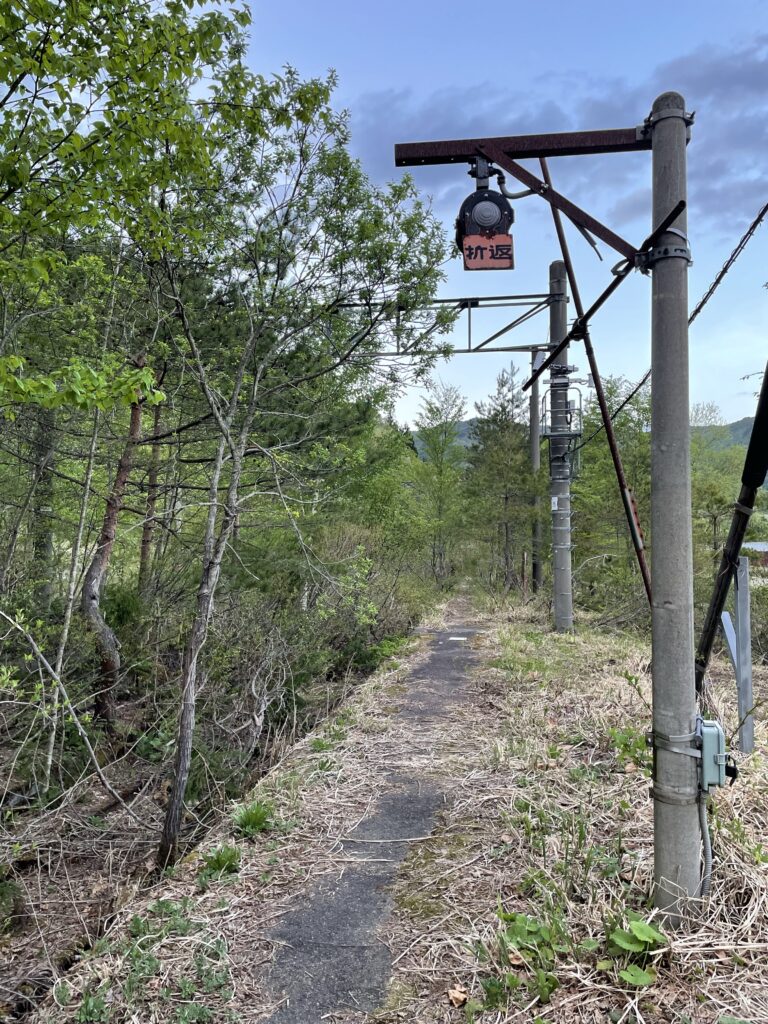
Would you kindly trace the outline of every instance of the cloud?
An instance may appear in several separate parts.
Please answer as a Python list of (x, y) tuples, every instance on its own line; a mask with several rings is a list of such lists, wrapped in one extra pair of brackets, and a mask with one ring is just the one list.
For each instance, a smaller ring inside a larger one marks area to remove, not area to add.
[[(768, 33), (730, 49), (713, 45), (700, 46), (654, 68), (642, 82), (567, 71), (541, 77), (527, 93), (500, 91), (498, 83), (441, 89), (420, 97), (405, 88), (364, 94), (350, 105), (354, 150), (373, 179), (384, 180), (395, 176), (393, 149), (394, 142), (629, 126), (642, 123), (655, 96), (671, 87), (683, 93), (689, 108), (697, 111), (689, 154), (689, 214), (693, 234), (731, 237), (748, 224), (768, 195), (768, 88)], [(551, 162), (556, 187), (631, 239), (649, 230), (650, 161), (646, 153), (582, 158), (564, 158)], [(433, 166), (413, 171), (419, 185), (435, 197), (437, 208), (453, 206), (461, 193), (472, 188), (456, 166)]]

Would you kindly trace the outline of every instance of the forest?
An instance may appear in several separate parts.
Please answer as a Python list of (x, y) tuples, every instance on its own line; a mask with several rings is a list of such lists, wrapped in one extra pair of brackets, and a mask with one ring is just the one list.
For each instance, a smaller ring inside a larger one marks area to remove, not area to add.
[[(146, 6), (122, 0), (101, 4), (31, 0), (26, 10), (8, 4), (2, 16), (0, 108), (0, 590), (1, 928), (8, 936), (23, 930), (30, 911), (19, 879), (53, 855), (71, 860), (77, 887), (108, 869), (126, 877), (169, 868), (201, 839), (218, 809), (263, 776), (292, 742), (321, 720), (448, 594), (466, 590), (490, 605), (549, 601), (547, 445), (537, 475), (529, 469), (528, 399), (513, 365), (474, 409), (435, 370), (452, 318), (429, 309), (452, 251), (446, 234), (408, 177), (381, 188), (350, 155), (348, 119), (334, 104), (334, 78), (304, 80), (294, 69), (263, 78), (247, 65), (248, 10), (179, 0)], [(599, 434), (583, 446), (573, 487), (574, 589), (580, 616), (648, 633), (649, 617), (607, 448)], [(697, 608), (705, 607), (743, 464), (744, 445), (733, 444), (716, 408), (692, 409)], [(650, 496), (650, 400), (647, 386), (633, 398), (614, 424), (642, 522), (648, 523)], [(414, 382), (427, 387), (415, 425), (396, 423), (393, 403)], [(426, 330), (432, 344), (411, 360), (380, 358), (390, 341), (415, 342)], [(530, 577), (535, 524), (540, 524), (545, 582), (537, 592)], [(631, 383), (617, 378), (605, 384), (612, 409), (630, 392)], [(767, 616), (756, 616), (756, 656), (768, 652)], [(586, 404), (584, 438), (598, 429), (599, 410)], [(765, 515), (754, 516), (753, 536), (768, 537)]]

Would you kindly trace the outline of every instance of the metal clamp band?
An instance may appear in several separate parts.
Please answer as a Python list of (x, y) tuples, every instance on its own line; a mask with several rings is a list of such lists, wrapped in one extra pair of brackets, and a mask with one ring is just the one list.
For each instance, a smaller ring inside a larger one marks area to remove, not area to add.
[(650, 789), (650, 795), (652, 799), (665, 803), (678, 806), (685, 806), (694, 805), (699, 802), (699, 793), (690, 791), (686, 792), (680, 792), (676, 790), (669, 789), (655, 782)]
[(695, 112), (687, 112), (679, 108), (664, 108), (655, 112), (652, 111), (647, 120), (646, 124), (652, 127), (661, 120), (672, 118), (682, 118), (687, 126), (691, 126), (694, 122), (695, 116)]
[(695, 746), (683, 746), (679, 744), (690, 744), (697, 740), (697, 732), (678, 735), (668, 735), (650, 730), (646, 734), (646, 743), (655, 750), (662, 749), (674, 753), (701, 759), (701, 751)]
[(751, 516), (755, 509), (744, 505), (737, 501), (735, 502), (733, 507), (735, 511), (737, 511), (747, 516)]
[(681, 258), (686, 260), (688, 266), (692, 265), (692, 259), (690, 247), (687, 245), (667, 245), (654, 247), (642, 255), (643, 257), (642, 261), (644, 269), (651, 269), (660, 261), (671, 258)]

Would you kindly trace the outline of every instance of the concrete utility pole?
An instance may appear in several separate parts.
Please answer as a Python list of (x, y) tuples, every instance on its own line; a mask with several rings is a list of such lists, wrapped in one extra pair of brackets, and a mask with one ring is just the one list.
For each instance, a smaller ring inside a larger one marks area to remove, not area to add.
[[(693, 584), (690, 466), (687, 273), (689, 262), (686, 213), (681, 214), (648, 255), (652, 273), (652, 496), (653, 642), (653, 722), (655, 763), (654, 796), (654, 904), (665, 912), (672, 924), (680, 920), (686, 899), (697, 895), (701, 879), (697, 759), (684, 751), (692, 747), (697, 715), (694, 679)], [(667, 92), (655, 99), (650, 117), (653, 163), (653, 225), (659, 224), (680, 200), (686, 200), (686, 143), (690, 119), (686, 116), (684, 98), (676, 92)]]
[[(568, 346), (550, 368), (550, 486), (553, 540), (553, 594), (555, 631), (568, 633), (573, 627), (572, 571), (571, 558), (571, 498), (570, 493), (571, 469), (567, 434), (570, 430), (568, 400), (569, 377), (568, 372)], [(554, 261), (550, 266), (550, 344), (554, 346), (567, 335), (567, 288), (566, 267), (564, 261)]]
[[(530, 435), (530, 455), (534, 487), (538, 487), (538, 479), (540, 468), (540, 408), (538, 377), (531, 386), (529, 423)], [(533, 506), (532, 543), (532, 588), (534, 593), (540, 592), (542, 582), (540, 500), (540, 499), (537, 490), (534, 495)], [(535, 365), (536, 351), (532, 351), (531, 356), (532, 373)]]

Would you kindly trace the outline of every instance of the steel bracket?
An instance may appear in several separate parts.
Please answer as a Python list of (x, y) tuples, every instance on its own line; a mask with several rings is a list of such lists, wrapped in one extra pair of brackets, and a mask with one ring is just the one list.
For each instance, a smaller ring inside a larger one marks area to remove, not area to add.
[(646, 745), (653, 751), (653, 766), (652, 773), (653, 783), (650, 790), (650, 795), (652, 799), (665, 803), (683, 806), (697, 803), (699, 798), (699, 790), (682, 791), (669, 788), (658, 782), (656, 778), (656, 753), (660, 749), (683, 756), (691, 757), (701, 761), (700, 737), (698, 732), (678, 735), (667, 735), (650, 729), (645, 733)]
[(690, 142), (691, 136), (691, 128), (695, 119), (695, 111), (691, 112), (682, 111), (678, 108), (665, 108), (648, 116), (644, 122), (636, 127), (636, 140), (639, 142), (649, 142), (652, 136), (653, 128), (659, 121), (670, 118), (682, 118), (686, 125), (686, 142)]
[(688, 266), (692, 265), (692, 256), (687, 236), (681, 231), (674, 228), (668, 228), (666, 233), (678, 236), (683, 244), (658, 245), (637, 254), (636, 261), (638, 268), (647, 273), (660, 261), (672, 258), (684, 258), (687, 262)]
[[(701, 759), (700, 736), (698, 732), (673, 736), (663, 734), (651, 729), (646, 732), (646, 745), (655, 750), (662, 749), (674, 753), (695, 758)], [(694, 744), (683, 747), (679, 744)]]

